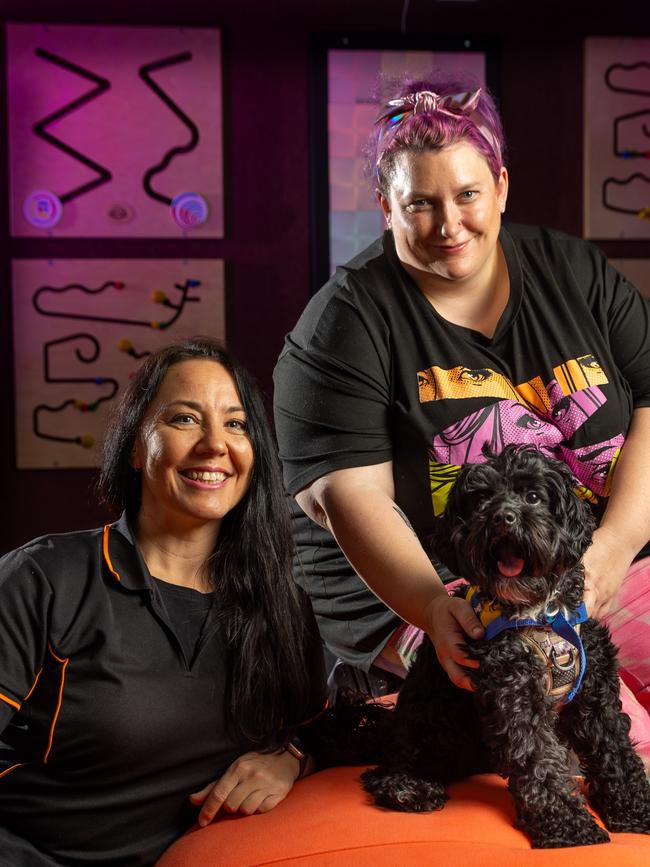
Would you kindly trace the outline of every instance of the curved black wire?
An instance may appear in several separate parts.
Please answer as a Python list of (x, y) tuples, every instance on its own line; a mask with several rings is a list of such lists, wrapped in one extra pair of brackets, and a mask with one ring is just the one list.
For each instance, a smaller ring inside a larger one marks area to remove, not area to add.
[[(608, 200), (608, 189), (612, 184), (619, 187), (626, 186), (638, 178), (650, 184), (650, 178), (641, 173), (635, 173), (623, 181), (613, 177), (604, 178), (601, 189), (601, 200), (603, 209), (644, 218), (649, 208), (626, 208), (610, 204)], [(622, 148), (619, 143), (619, 131), (621, 124), (635, 118), (650, 114), (646, 109), (637, 111), (614, 117), (613, 125), (613, 150), (614, 156), (620, 159), (628, 159), (649, 158), (650, 150), (641, 152), (630, 149)], [(617, 86), (612, 81), (612, 76), (615, 72), (622, 71), (628, 72), (643, 68), (650, 70), (650, 63), (643, 61), (631, 64), (613, 63), (608, 66), (604, 74), (604, 78), (607, 88), (614, 92), (649, 97), (650, 90)], [(644, 122), (641, 126), (643, 134), (650, 137), (650, 130)]]
[(174, 147), (167, 151), (161, 162), (147, 170), (143, 178), (143, 184), (145, 191), (150, 197), (167, 205), (171, 205), (173, 199), (154, 190), (151, 184), (152, 178), (165, 170), (175, 156), (192, 151), (197, 145), (199, 141), (199, 132), (197, 127), (194, 123), (150, 76), (151, 72), (187, 61), (192, 58), (191, 52), (187, 51), (161, 60), (140, 66), (139, 73), (140, 77), (187, 127), (190, 131), (191, 136), (190, 141), (187, 145)]
[[(90, 352), (85, 353), (79, 345), (75, 349), (75, 355), (80, 362), (90, 364), (97, 360), (100, 353), (100, 344), (93, 335), (86, 333), (77, 333), (65, 337), (45, 342), (43, 349), (43, 366), (45, 383), (62, 384), (92, 384), (100, 386), (107, 384), (113, 386), (110, 392), (84, 405), (85, 411), (95, 411), (102, 403), (113, 399), (119, 388), (119, 382), (111, 377), (53, 377), (50, 372), (50, 359), (49, 355), (51, 347), (74, 341), (89, 341), (91, 345)], [(42, 432), (39, 417), (42, 412), (55, 413), (61, 412), (71, 405), (79, 407), (79, 403), (77, 399), (70, 398), (55, 406), (44, 404), (39, 404), (32, 410), (32, 430), (36, 437), (52, 441), (84, 445), (84, 436), (64, 436)]]
[(605, 83), (610, 90), (617, 92), (645, 96), (650, 96), (650, 90), (637, 89), (621, 87), (615, 85), (611, 83), (610, 77), (613, 72), (621, 70), (630, 71), (643, 67), (650, 71), (650, 63), (645, 61), (641, 61), (636, 63), (627, 65), (619, 63), (614, 63), (609, 66), (605, 72)]
[(639, 179), (650, 185), (650, 177), (640, 173), (635, 173), (623, 181), (613, 177), (608, 177), (603, 181), (602, 190), (602, 194), (603, 206), (608, 209), (617, 212), (637, 216), (641, 216), (645, 209), (641, 208), (634, 209), (617, 206), (610, 204), (607, 200), (607, 194), (608, 186), (612, 184), (619, 187), (626, 186), (635, 180)]
[(186, 279), (185, 284), (173, 284), (182, 293), (178, 305), (168, 300), (166, 306), (172, 308), (175, 312), (168, 320), (161, 322), (102, 316), (87, 314), (77, 314), (66, 311), (50, 311), (40, 306), (39, 296), (44, 293), (51, 293), (60, 294), (72, 290), (77, 290), (93, 295), (103, 291), (107, 288), (116, 285), (116, 281), (109, 281), (94, 289), (76, 283), (68, 284), (62, 287), (42, 286), (35, 292), (32, 298), (32, 303), (37, 312), (45, 316), (92, 321), (140, 326), (162, 330), (169, 328), (180, 316), (186, 303), (200, 301), (199, 297), (193, 297), (188, 294), (190, 288), (200, 285), (200, 281)]
[[(650, 148), (642, 152), (624, 148), (619, 145), (619, 129), (622, 124), (639, 117), (646, 116), (650, 119), (650, 109), (644, 109), (638, 111), (619, 116), (614, 119), (614, 156), (622, 158), (639, 158), (637, 157), (647, 158), (650, 154)], [(649, 140), (650, 146), (650, 127), (645, 122), (641, 124), (641, 129), (643, 133)]]

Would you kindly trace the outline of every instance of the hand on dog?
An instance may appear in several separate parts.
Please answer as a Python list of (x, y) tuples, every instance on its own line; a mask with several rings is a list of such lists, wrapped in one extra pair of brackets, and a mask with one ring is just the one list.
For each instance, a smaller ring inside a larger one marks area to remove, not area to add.
[(253, 752), (245, 753), (233, 762), (220, 779), (210, 783), (200, 791), (189, 796), (193, 804), (202, 806), (198, 819), (199, 826), (204, 826), (210, 823), (221, 808), (228, 813), (240, 812), (247, 815), (268, 812), (284, 799), (291, 789), (299, 773), (299, 761), (288, 751), (264, 754)]
[(478, 668), (478, 661), (468, 656), (463, 647), (467, 636), (476, 639), (483, 637), (484, 631), (469, 603), (463, 599), (448, 596), (445, 592), (436, 595), (428, 607), (426, 614), (429, 625), (427, 631), (433, 644), (440, 663), (453, 683), (458, 687), (470, 690), (475, 689), (466, 668)]
[(583, 563), (585, 571), (585, 586), (584, 599), (588, 614), (597, 619), (602, 618), (609, 610), (613, 601), (619, 590), (630, 566), (633, 558), (627, 556), (621, 549), (621, 542), (606, 527), (600, 527), (594, 531), (592, 543), (583, 556)]

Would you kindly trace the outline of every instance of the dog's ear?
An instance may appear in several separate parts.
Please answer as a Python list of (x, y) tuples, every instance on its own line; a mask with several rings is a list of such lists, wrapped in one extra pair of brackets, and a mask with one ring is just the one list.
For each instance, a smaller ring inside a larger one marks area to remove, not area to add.
[(452, 573), (456, 575), (460, 574), (460, 567), (452, 539), (454, 522), (449, 519), (448, 511), (450, 506), (448, 502), (444, 514), (435, 520), (429, 540), (431, 555), (442, 562)]
[(457, 553), (457, 546), (459, 529), (462, 525), (462, 505), (463, 497), (466, 493), (467, 476), (471, 471), (471, 465), (465, 465), (451, 487), (443, 514), (434, 521), (432, 532), (429, 538), (431, 553), (445, 565), (455, 575), (461, 574), (461, 567)]
[(576, 559), (580, 559), (590, 543), (596, 524), (592, 511), (587, 502), (576, 494), (579, 484), (568, 466), (562, 462), (556, 461), (550, 461), (551, 467), (546, 479), (552, 493), (552, 507), (559, 526), (563, 528), (570, 544), (574, 550)]

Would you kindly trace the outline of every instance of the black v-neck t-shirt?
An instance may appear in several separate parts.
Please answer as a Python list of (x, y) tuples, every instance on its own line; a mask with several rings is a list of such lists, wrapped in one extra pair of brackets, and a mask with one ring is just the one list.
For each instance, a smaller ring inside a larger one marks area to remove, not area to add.
[(152, 576), (161, 594), (164, 607), (176, 634), (182, 646), (186, 661), (190, 666), (199, 648), (200, 642), (206, 625), (214, 614), (216, 601), (214, 592), (203, 593), (195, 589), (170, 583)]
[[(510, 298), (491, 338), (445, 320), (426, 299), (398, 260), (390, 231), (338, 271), (312, 299), (287, 339), (273, 376), (276, 429), (287, 489), (292, 496), (331, 471), (392, 461), (396, 501), (424, 543), (463, 464), (483, 460), (481, 448), (485, 442), (497, 453), (510, 443), (528, 443), (570, 465), (599, 518), (607, 501), (611, 478), (635, 408), (650, 405), (650, 306), (594, 245), (550, 229), (504, 224), (499, 236), (510, 279)], [(292, 503), (297, 554), (294, 577), (310, 594), (321, 632), (329, 648), (349, 663), (367, 668), (400, 620), (371, 593), (350, 567), (330, 533), (315, 524)]]

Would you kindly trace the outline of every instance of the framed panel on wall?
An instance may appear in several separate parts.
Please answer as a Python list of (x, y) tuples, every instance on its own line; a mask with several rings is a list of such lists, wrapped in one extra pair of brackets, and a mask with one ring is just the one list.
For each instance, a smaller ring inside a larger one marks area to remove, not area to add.
[(167, 343), (201, 333), (224, 340), (224, 261), (217, 259), (174, 260), (170, 259), (20, 259), (12, 262), (16, 415), (16, 456), (18, 469), (98, 467), (100, 460), (100, 449), (107, 416), (119, 392), (144, 357)]
[(584, 237), (600, 240), (650, 239), (650, 99), (650, 38), (594, 37), (585, 40), (584, 67)]
[(88, 25), (11, 24), (7, 26), (7, 66), (12, 236), (126, 238), (175, 237), (221, 238), (224, 233), (223, 196), (221, 44), (218, 28), (131, 27)]
[(424, 78), (432, 69), (468, 73), (479, 85), (486, 86), (499, 98), (498, 53), (493, 42), (466, 37), (414, 36), (358, 36), (353, 34), (320, 37), (313, 43), (312, 94), (312, 288), (315, 292), (328, 278), (337, 266), (349, 260), (382, 233), (383, 220), (364, 169), (364, 148), (380, 105), (379, 87), (382, 80), (396, 79), (406, 74)]

